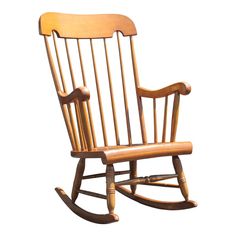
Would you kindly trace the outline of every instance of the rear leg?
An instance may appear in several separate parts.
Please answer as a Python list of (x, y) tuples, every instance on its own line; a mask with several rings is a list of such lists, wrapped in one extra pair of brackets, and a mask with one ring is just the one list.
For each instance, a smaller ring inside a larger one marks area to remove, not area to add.
[[(129, 162), (130, 168), (130, 179), (133, 179), (137, 177), (137, 161), (131, 161)], [(135, 184), (131, 185), (130, 186), (132, 194), (135, 194), (137, 187), (137, 185)]]

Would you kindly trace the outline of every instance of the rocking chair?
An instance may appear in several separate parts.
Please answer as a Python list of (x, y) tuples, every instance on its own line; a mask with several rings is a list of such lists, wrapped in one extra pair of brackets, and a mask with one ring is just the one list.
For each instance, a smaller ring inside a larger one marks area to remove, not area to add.
[[(77, 215), (89, 221), (102, 224), (116, 222), (120, 218), (114, 213), (115, 203), (115, 192), (117, 191), (131, 199), (148, 206), (161, 209), (174, 210), (191, 208), (197, 206), (196, 202), (189, 200), (187, 184), (179, 156), (192, 153), (192, 142), (176, 142), (176, 135), (179, 109), (180, 95), (188, 95), (192, 89), (187, 83), (179, 82), (158, 90), (149, 90), (140, 86), (134, 47), (134, 37), (137, 33), (134, 23), (126, 16), (114, 14), (86, 15), (80, 15), (56, 13), (45, 13), (39, 19), (39, 32), (44, 37), (47, 54), (53, 79), (68, 133), (72, 148), (71, 157), (79, 158), (70, 199), (60, 187), (55, 189), (58, 194), (67, 206)], [(165, 156), (171, 156), (174, 168), (174, 174), (165, 174), (142, 177), (137, 176), (137, 160)], [(156, 186), (175, 188), (180, 189), (184, 199), (176, 202), (153, 200), (136, 193), (137, 185)], [(108, 214), (96, 214), (85, 210), (75, 204), (78, 194), (83, 194), (107, 200)], [(80, 189), (82, 180), (106, 177), (106, 195)], [(87, 158), (100, 158), (106, 169), (105, 173), (97, 173), (90, 175), (84, 175), (85, 164)], [(144, 116), (144, 99), (151, 102), (152, 112), (148, 123)], [(129, 170), (114, 171), (114, 163), (129, 162)], [(131, 121), (135, 110), (129, 107), (137, 106), (137, 122), (134, 126)], [(128, 174), (129, 177), (121, 181), (115, 181), (115, 176)], [(161, 181), (177, 177), (177, 184)], [(171, 115), (168, 120), (168, 114), (170, 99), (173, 103)], [(158, 119), (160, 113), (163, 118), (160, 130)], [(162, 114), (157, 108), (160, 104), (164, 105)], [(132, 103), (130, 96), (133, 89), (135, 99)], [(139, 132), (140, 142), (133, 142)], [(153, 130), (149, 131), (146, 127), (152, 123)], [(126, 73), (126, 68), (131, 68), (131, 73)], [(104, 94), (109, 95), (109, 99), (103, 99)], [(170, 134), (167, 141), (167, 132), (169, 126)], [(119, 79), (120, 89), (115, 85)], [(102, 66), (107, 73), (101, 73)], [(130, 64), (125, 60), (130, 56)], [(106, 116), (110, 112), (110, 122)], [(122, 186), (129, 185), (130, 190)], [(125, 131), (121, 131), (121, 127), (125, 127)], [(98, 119), (93, 118), (99, 113)], [(103, 64), (99, 62), (98, 59), (103, 60)], [(116, 53), (111, 50), (115, 47)], [(101, 49), (96, 51), (96, 46)], [(73, 45), (76, 50), (72, 50)], [(117, 61), (119, 69), (117, 71)], [(123, 116), (123, 120), (118, 116)]]

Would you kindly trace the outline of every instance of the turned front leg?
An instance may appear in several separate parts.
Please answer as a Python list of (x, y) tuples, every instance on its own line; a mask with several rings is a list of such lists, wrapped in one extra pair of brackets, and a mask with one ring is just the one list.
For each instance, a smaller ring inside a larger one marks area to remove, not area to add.
[(112, 164), (111, 165), (107, 165), (106, 170), (106, 186), (107, 200), (107, 204), (109, 212), (109, 214), (114, 214), (115, 202), (115, 191), (114, 174), (114, 168)]
[(186, 201), (188, 201), (188, 188), (186, 180), (182, 166), (181, 162), (178, 156), (173, 156), (172, 159), (175, 171), (178, 176), (179, 177), (177, 177), (181, 192)]
[(81, 158), (77, 166), (77, 167), (74, 180), (72, 191), (71, 198), (72, 198), (72, 202), (75, 202), (78, 196), (78, 195), (80, 188), (81, 184), (84, 171), (85, 167), (85, 159)]

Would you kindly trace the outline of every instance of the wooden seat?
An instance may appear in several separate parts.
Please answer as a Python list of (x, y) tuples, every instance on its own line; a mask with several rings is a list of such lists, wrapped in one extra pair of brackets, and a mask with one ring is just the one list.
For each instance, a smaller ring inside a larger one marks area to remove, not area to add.
[(110, 164), (122, 162), (127, 161), (133, 161), (141, 159), (157, 157), (168, 156), (172, 156), (190, 154), (192, 153), (192, 146), (191, 142), (174, 142), (170, 143), (151, 144), (141, 145), (123, 146), (115, 147), (108, 147), (97, 150), (96, 149), (89, 152), (88, 151), (80, 152), (73, 152), (70, 154), (74, 157), (85, 158), (95, 158), (93, 157), (101, 158), (103, 164)]
[[(134, 44), (134, 38), (137, 34), (136, 28), (133, 22), (126, 16), (114, 14), (86, 15), (80, 15), (56, 13), (45, 13), (39, 19), (39, 32), (44, 38), (49, 63), (54, 83), (70, 141), (72, 150), (71, 155), (79, 159), (72, 188), (71, 198), (60, 188), (56, 188), (57, 193), (69, 208), (77, 215), (89, 221), (96, 223), (110, 223), (118, 221), (118, 216), (114, 214), (116, 190), (131, 199), (148, 206), (163, 209), (174, 210), (195, 207), (196, 203), (188, 199), (188, 188), (179, 155), (192, 154), (192, 142), (182, 142), (176, 141), (180, 96), (190, 94), (191, 86), (184, 82), (179, 82), (160, 89), (151, 90), (143, 87), (140, 84), (136, 60)], [(159, 174), (142, 177), (138, 176), (137, 162), (142, 159), (160, 157), (172, 157), (174, 171), (170, 174)], [(185, 200), (169, 202), (150, 199), (136, 193), (137, 185), (145, 185), (166, 187), (180, 189)], [(94, 214), (83, 209), (75, 203), (79, 194), (83, 194), (107, 200), (108, 214)], [(87, 179), (101, 178), (106, 177), (106, 195), (81, 189), (82, 182)], [(84, 175), (85, 166), (87, 158), (99, 158), (106, 169), (104, 173), (95, 173), (88, 175)], [(114, 164), (128, 161), (129, 165), (129, 170), (115, 171)], [(178, 184), (161, 182), (165, 179), (177, 178)], [(116, 175), (126, 175), (130, 176), (120, 181), (115, 181)], [(124, 187), (126, 185), (130, 186), (130, 190)]]

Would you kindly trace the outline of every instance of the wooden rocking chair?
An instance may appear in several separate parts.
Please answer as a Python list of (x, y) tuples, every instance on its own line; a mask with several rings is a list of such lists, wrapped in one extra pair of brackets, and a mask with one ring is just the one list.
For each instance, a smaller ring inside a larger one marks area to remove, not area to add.
[[(136, 62), (133, 38), (137, 33), (134, 23), (126, 16), (113, 14), (89, 15), (80, 15), (56, 13), (45, 13), (39, 19), (39, 33), (44, 36), (46, 48), (53, 79), (72, 147), (71, 156), (79, 159), (73, 184), (71, 197), (70, 199), (60, 187), (55, 189), (67, 206), (77, 215), (89, 221), (104, 224), (118, 221), (118, 216), (114, 214), (116, 190), (131, 199), (148, 206), (163, 209), (174, 210), (191, 208), (197, 206), (196, 202), (188, 200), (188, 190), (179, 155), (192, 154), (192, 142), (175, 142), (178, 119), (180, 96), (190, 94), (191, 88), (187, 83), (176, 83), (158, 90), (149, 90), (140, 86)], [(137, 177), (137, 160), (164, 156), (171, 156), (175, 172), (171, 174), (152, 175), (147, 177)], [(174, 202), (167, 202), (150, 199), (136, 194), (136, 186), (143, 185), (179, 188), (185, 200)], [(87, 211), (75, 204), (79, 193), (107, 200), (108, 214), (95, 214)], [(106, 177), (106, 195), (80, 189), (82, 180), (95, 178)], [(84, 175), (85, 163), (87, 158), (99, 158), (106, 167), (106, 172), (89, 175)], [(149, 119), (148, 126), (152, 122), (153, 131), (148, 133), (146, 129), (147, 121), (144, 117), (143, 98), (149, 98), (153, 107), (153, 115)], [(157, 99), (163, 101), (163, 121), (161, 125), (161, 129), (157, 129), (157, 121), (160, 113), (157, 114)], [(123, 162), (129, 162), (129, 170), (115, 171), (113, 164)], [(138, 125), (133, 126), (131, 120), (134, 110), (129, 109), (132, 104), (137, 107)], [(173, 100), (172, 112), (169, 126), (167, 126), (168, 98)], [(129, 174), (129, 178), (124, 180), (115, 182), (115, 175)], [(133, 82), (135, 102), (130, 102), (131, 85), (127, 86), (128, 82)], [(119, 70), (111, 71), (115, 67), (111, 62), (116, 57), (118, 58)], [(128, 134), (125, 141), (121, 134), (120, 129), (122, 120), (126, 131), (122, 134)], [(178, 184), (159, 182), (171, 178), (177, 178)], [(105, 109), (109, 106), (111, 117), (110, 124), (107, 120)], [(134, 144), (134, 137), (139, 132), (141, 142)], [(106, 74), (99, 74), (102, 65), (106, 67)], [(116, 80), (120, 81), (121, 89), (119, 90), (115, 84)], [(125, 71), (127, 67), (132, 68), (128, 77)], [(170, 125), (170, 136), (167, 141), (167, 129)], [(104, 100), (103, 96), (105, 93), (109, 95), (109, 99)], [(121, 186), (124, 185), (130, 185), (131, 191)], [(125, 57), (123, 48), (130, 50)], [(115, 47), (117, 52), (111, 54), (111, 48)], [(103, 59), (103, 64), (98, 63), (98, 57)], [(128, 56), (130, 57), (130, 65), (125, 61)], [(85, 64), (90, 62), (90, 72)], [(96, 51), (96, 45), (100, 46), (100, 51)], [(99, 112), (99, 119), (93, 119)], [(123, 114), (124, 120), (118, 119)], [(107, 125), (112, 125), (108, 132)], [(72, 44), (75, 46), (76, 50), (72, 50)], [(107, 136), (113, 134), (112, 140)], [(161, 140), (158, 134), (161, 130)], [(91, 92), (93, 88), (95, 92)]]

